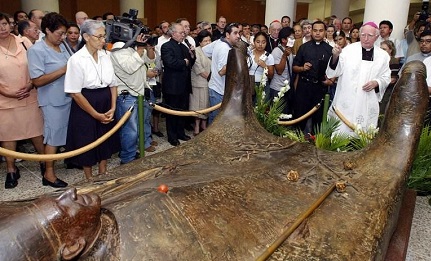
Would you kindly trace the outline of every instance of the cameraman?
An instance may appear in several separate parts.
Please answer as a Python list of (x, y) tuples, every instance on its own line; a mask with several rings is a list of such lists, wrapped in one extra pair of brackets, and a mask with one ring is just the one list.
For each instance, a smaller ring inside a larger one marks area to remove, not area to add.
[(429, 27), (429, 19), (422, 19), (426, 17), (421, 16), (421, 12), (417, 12), (413, 17), (413, 18), (406, 27), (404, 31), (406, 40), (408, 46), (406, 56), (406, 61), (409, 56), (410, 56), (414, 54), (419, 53), (421, 52), (420, 47), (418, 41), (419, 43), (421, 33), (425, 30), (426, 27)]
[[(148, 104), (152, 95), (152, 91), (146, 80), (148, 76), (149, 78), (157, 76), (157, 71), (153, 70), (148, 70), (144, 63), (149, 63), (154, 62), (155, 56), (154, 46), (146, 44), (147, 36), (140, 33), (135, 42), (135, 47), (122, 48), (125, 44), (121, 42), (115, 43), (111, 54), (111, 58), (115, 73), (118, 79), (118, 96), (115, 117), (119, 120), (132, 105), (136, 103), (138, 94), (145, 96), (144, 109), (144, 123), (145, 151), (154, 153), (157, 143), (151, 139), (151, 127), (150, 123), (152, 107)], [(136, 106), (129, 119), (120, 129), (120, 138), (121, 146), (119, 158), (121, 159), (120, 164), (125, 164), (135, 159), (138, 141), (138, 111)]]

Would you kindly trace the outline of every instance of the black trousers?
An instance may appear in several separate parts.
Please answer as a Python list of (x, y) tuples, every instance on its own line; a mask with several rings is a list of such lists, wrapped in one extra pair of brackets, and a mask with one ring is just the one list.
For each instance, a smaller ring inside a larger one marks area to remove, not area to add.
[[(176, 140), (185, 136), (184, 125), (185, 127), (185, 117), (166, 114), (166, 127), (168, 139), (169, 142)], [(190, 93), (186, 92), (181, 94), (169, 94), (163, 93), (164, 102), (168, 108), (175, 110), (184, 110), (182, 111), (188, 110), (189, 104), (189, 94)]]

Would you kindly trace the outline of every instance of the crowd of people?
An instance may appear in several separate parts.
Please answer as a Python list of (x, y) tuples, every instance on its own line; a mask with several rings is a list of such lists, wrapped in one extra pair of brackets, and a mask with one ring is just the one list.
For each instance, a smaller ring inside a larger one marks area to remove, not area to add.
[[(241, 41), (248, 46), (249, 75), (254, 77), (255, 86), (265, 80), (265, 96), (272, 100), (287, 83), (292, 87), (284, 96), (285, 112), (298, 119), (323, 100), (326, 93), (330, 95), (332, 103), (329, 115), (337, 118), (336, 109), (356, 126), (377, 126), (378, 115), (382, 113), (398, 78), (398, 73), (402, 65), (411, 60), (419, 60), (431, 65), (431, 60), (427, 59), (431, 51), (431, 32), (426, 21), (421, 20), (418, 12), (405, 29), (405, 39), (394, 39), (391, 35), (394, 28), (389, 20), (354, 24), (350, 17), (311, 20), (303, 19), (293, 23), (287, 15), (266, 25), (243, 23), (228, 23), (226, 17), (220, 16), (216, 23), (201, 20), (193, 28), (185, 17), (172, 22), (163, 21), (150, 32), (139, 34), (134, 42), (117, 41), (107, 50), (105, 21), (118, 19), (110, 12), (91, 18), (82, 10), (76, 13), (74, 22), (69, 22), (59, 13), (33, 10), (28, 13), (18, 11), (11, 16), (0, 12), (0, 146), (10, 150), (16, 150), (18, 141), (30, 140), (39, 154), (55, 154), (61, 149), (73, 151), (93, 142), (108, 132), (130, 107), (136, 105), (138, 96), (144, 96), (144, 126), (145, 152), (157, 151), (157, 142), (152, 140), (152, 135), (165, 136), (159, 129), (160, 113), (153, 111), (150, 103), (160, 102), (169, 109), (198, 111), (222, 102), (225, 88), (228, 51)], [(118, 132), (94, 149), (66, 160), (68, 164), (82, 168), (87, 179), (92, 180), (92, 167), (98, 164), (98, 174), (106, 174), (107, 160), (115, 153), (119, 152), (120, 164), (126, 164), (139, 157), (138, 143), (139, 135), (138, 112), (134, 109), (129, 119)], [(214, 121), (217, 111), (188, 118), (166, 114), (167, 141), (174, 146), (191, 139), (184, 130), (192, 130), (195, 137)], [(56, 177), (53, 160), (39, 163), (43, 186), (66, 187), (67, 183)], [(17, 186), (20, 173), (13, 158), (5, 157), (7, 174), (4, 188), (13, 188)], [(296, 125), (305, 134), (312, 134), (316, 125), (322, 122), (322, 105), (318, 111)], [(338, 132), (356, 135), (342, 121)], [(152, 37), (158, 41), (147, 42)]]

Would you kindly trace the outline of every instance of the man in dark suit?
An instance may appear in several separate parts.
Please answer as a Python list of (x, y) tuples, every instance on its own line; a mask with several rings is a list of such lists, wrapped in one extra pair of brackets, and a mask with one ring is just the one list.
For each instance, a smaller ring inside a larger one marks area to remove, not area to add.
[[(186, 36), (184, 28), (180, 23), (172, 23), (169, 28), (168, 34), (172, 37), (169, 41), (163, 44), (161, 48), (161, 57), (164, 66), (163, 81), (163, 85), (162, 90), (165, 103), (170, 109), (179, 110), (188, 110), (189, 102), (189, 95), (192, 89), (191, 84), (191, 69), (195, 61), (193, 51), (188, 48), (182, 43)], [(187, 141), (191, 138), (186, 135), (184, 129), (185, 121), (184, 117), (176, 116), (167, 114), (166, 119), (166, 125), (168, 140), (171, 145), (176, 146), (180, 144), (179, 140)]]

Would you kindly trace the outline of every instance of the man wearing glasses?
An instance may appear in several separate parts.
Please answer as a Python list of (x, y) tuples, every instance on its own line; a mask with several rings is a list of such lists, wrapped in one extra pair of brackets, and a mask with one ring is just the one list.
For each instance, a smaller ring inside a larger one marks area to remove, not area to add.
[(412, 55), (407, 58), (406, 63), (410, 61), (418, 60), (419, 61), (425, 61), (423, 60), (431, 55), (431, 30), (424, 30), (420, 35), (419, 46), (420, 52)]
[[(333, 55), (330, 60), (326, 73), (328, 78), (339, 77), (334, 99), (328, 115), (338, 118), (333, 109), (337, 109), (344, 117), (358, 128), (360, 126), (366, 129), (373, 126), (377, 126), (379, 111), (379, 104), (391, 79), (389, 64), (390, 58), (388, 53), (374, 45), (379, 35), (379, 30), (377, 26), (374, 22), (367, 22), (360, 29), (360, 41), (349, 45), (343, 49), (336, 44), (332, 50)], [(340, 126), (336, 129), (338, 133), (344, 133), (352, 136), (356, 136), (355, 132), (342, 122), (340, 122)]]

